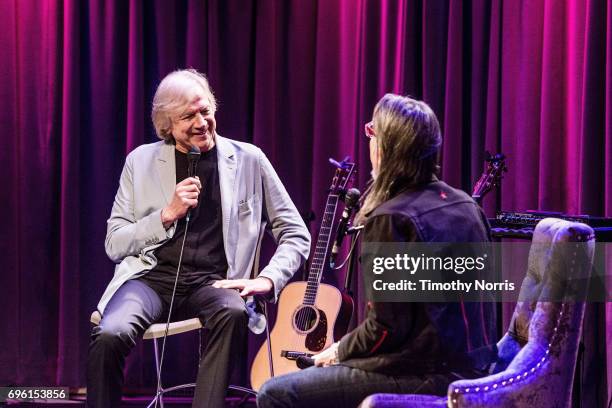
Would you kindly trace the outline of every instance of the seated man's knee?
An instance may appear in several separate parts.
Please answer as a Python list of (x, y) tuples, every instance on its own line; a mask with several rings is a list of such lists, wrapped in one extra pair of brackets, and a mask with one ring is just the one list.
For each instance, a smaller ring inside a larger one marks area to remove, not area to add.
[(274, 386), (270, 386), (270, 381), (266, 381), (261, 387), (257, 393), (257, 406), (262, 408), (269, 407), (273, 407), (274, 398), (272, 397), (275, 393)]
[(109, 321), (105, 323), (104, 319), (99, 326), (95, 327), (92, 331), (92, 338), (93, 342), (98, 344), (103, 347), (107, 347), (114, 348), (118, 347), (125, 348), (129, 350), (135, 346), (138, 333), (133, 327), (123, 322), (113, 322)]
[(280, 386), (279, 382), (274, 379), (271, 379), (264, 383), (257, 395), (257, 407), (262, 408), (279, 407), (290, 406), (283, 402), (283, 393), (282, 386)]
[(248, 321), (248, 316), (246, 311), (246, 307), (242, 301), (240, 302), (229, 302), (224, 305), (217, 313), (217, 318), (216, 320), (230, 323), (239, 324), (246, 324)]
[(225, 318), (237, 324), (246, 324), (248, 321), (248, 317), (245, 306), (244, 304), (239, 304), (233, 305), (229, 304), (223, 311)]

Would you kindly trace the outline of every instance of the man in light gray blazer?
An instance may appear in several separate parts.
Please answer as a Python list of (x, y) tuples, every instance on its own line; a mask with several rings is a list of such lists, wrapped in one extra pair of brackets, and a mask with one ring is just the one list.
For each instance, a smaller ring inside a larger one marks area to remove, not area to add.
[[(94, 407), (119, 406), (125, 358), (148, 327), (167, 316), (172, 293), (176, 291), (172, 319), (198, 317), (211, 332), (199, 369), (193, 407), (222, 407), (232, 365), (245, 363), (232, 358), (241, 348), (246, 334), (248, 318), (243, 297), (264, 294), (275, 300), (283, 287), (308, 256), (310, 248), (310, 236), (299, 214), (270, 163), (261, 150), (252, 145), (223, 138), (217, 134), (215, 118), (216, 102), (205, 77), (193, 69), (172, 72), (162, 80), (154, 96), (152, 115), (154, 126), (162, 141), (140, 146), (128, 155), (121, 177), (108, 225), (105, 245), (108, 256), (117, 263), (114, 276), (98, 304), (103, 320), (92, 331), (87, 367), (88, 405)], [(278, 246), (269, 263), (254, 279), (251, 275), (261, 237), (268, 221)], [(195, 177), (187, 177), (187, 153), (193, 145), (202, 151)], [(181, 271), (175, 288), (176, 271), (182, 251)], [(184, 221), (189, 210), (189, 225)]]

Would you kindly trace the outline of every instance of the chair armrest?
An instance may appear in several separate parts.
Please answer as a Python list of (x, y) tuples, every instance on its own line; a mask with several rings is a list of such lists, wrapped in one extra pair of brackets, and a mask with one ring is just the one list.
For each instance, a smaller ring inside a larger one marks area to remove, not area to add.
[(490, 406), (493, 407), (505, 407), (522, 406), (517, 400), (523, 399), (523, 393), (519, 391), (528, 389), (534, 381), (538, 380), (539, 374), (545, 371), (549, 361), (548, 359), (536, 368), (526, 370), (508, 369), (500, 373), (477, 379), (463, 380), (456, 381), (449, 385), (448, 394), (448, 407), (461, 407), (461, 408)]

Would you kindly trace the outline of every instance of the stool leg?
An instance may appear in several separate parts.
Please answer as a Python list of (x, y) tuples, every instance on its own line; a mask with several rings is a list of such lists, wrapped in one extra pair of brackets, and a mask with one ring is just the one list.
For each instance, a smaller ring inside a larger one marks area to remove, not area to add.
[[(158, 341), (155, 337), (153, 340), (154, 348), (155, 359), (156, 373), (159, 378), (160, 375), (160, 359), (158, 345)], [(159, 389), (160, 394), (158, 396), (157, 391), (156, 389), (156, 392), (155, 399), (159, 401), (160, 408), (164, 408), (163, 397), (163, 386), (160, 379), (160, 391)]]

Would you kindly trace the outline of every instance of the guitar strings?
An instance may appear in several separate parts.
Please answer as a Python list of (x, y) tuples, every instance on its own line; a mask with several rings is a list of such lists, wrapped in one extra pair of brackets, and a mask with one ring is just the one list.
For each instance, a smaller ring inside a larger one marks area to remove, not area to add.
[[(320, 283), (320, 279), (323, 271), (324, 264), (328, 249), (331, 235), (330, 233), (335, 217), (335, 212), (337, 209), (338, 200), (339, 196), (334, 194), (330, 194), (327, 201), (323, 221), (324, 225), (326, 222), (330, 225), (326, 228), (330, 230), (325, 232), (326, 239), (321, 236), (321, 230), (315, 248), (315, 255), (318, 250), (323, 250), (323, 259), (322, 264), (314, 263), (310, 266), (316, 269), (315, 277), (315, 282)], [(310, 328), (306, 325), (311, 321), (310, 317), (309, 308), (303, 307), (298, 312), (297, 320), (298, 329), (301, 331), (305, 331)], [(312, 305), (304, 305), (307, 306), (311, 306), (314, 310), (316, 301), (316, 292), (314, 295), (308, 293), (308, 286), (310, 282), (310, 274), (307, 282), (304, 301), (306, 300), (306, 296), (315, 296), (312, 300)], [(319, 245), (324, 239), (326, 241), (323, 247)], [(335, 210), (330, 212), (330, 205)], [(299, 342), (302, 339), (298, 339)]]
[[(319, 246), (323, 239), (320, 231), (317, 244), (315, 248), (315, 255), (318, 250), (323, 251), (323, 264), (315, 263), (310, 266), (315, 268), (315, 282), (320, 282), (320, 276), (321, 278), (325, 258), (327, 254), (327, 249), (329, 245), (329, 241), (330, 235), (328, 230), (325, 234), (327, 238), (324, 247)], [(327, 201), (325, 212), (323, 219), (323, 224), (327, 223), (330, 225), (326, 228), (330, 229), (333, 225), (334, 214), (330, 214), (330, 206), (337, 210), (337, 195), (330, 194)], [(298, 319), (299, 329), (303, 331), (307, 328), (306, 326), (309, 320), (309, 314), (306, 308), (302, 308), (298, 313)], [(308, 286), (310, 282), (310, 275), (309, 277), (305, 295), (314, 296), (308, 293)], [(312, 307), (315, 307), (316, 292), (312, 301)], [(331, 216), (331, 222), (329, 221)]]

